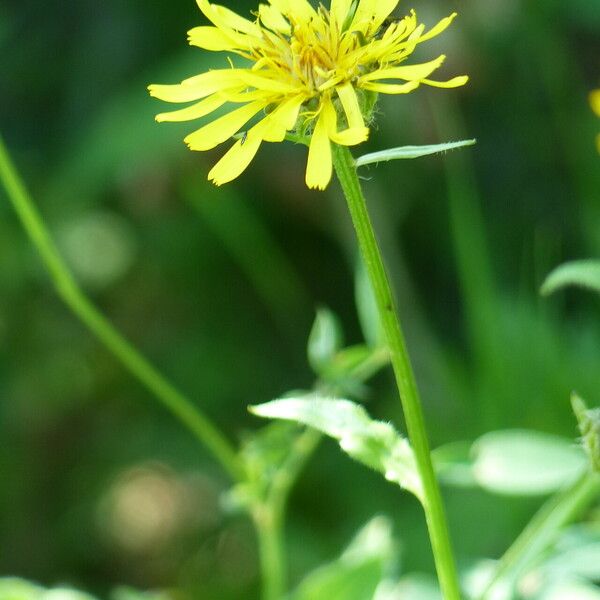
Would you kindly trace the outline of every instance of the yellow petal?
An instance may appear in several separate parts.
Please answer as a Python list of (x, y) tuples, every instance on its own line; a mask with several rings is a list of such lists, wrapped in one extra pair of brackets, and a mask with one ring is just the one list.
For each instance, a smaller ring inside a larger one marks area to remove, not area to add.
[(360, 0), (351, 26), (351, 30), (369, 31), (373, 32), (377, 31), (386, 18), (392, 13), (398, 4), (400, 0)]
[(347, 83), (337, 87), (336, 90), (342, 104), (347, 120), (349, 128), (357, 128), (364, 127), (364, 121), (355, 91), (351, 83)]
[(271, 113), (255, 126), (256, 132), (263, 140), (271, 142), (281, 142), (285, 137), (286, 132), (294, 127), (298, 117), (299, 110), (304, 100), (304, 96), (297, 96), (289, 99), (284, 102)]
[(289, 23), (283, 16), (279, 10), (274, 5), (259, 4), (259, 17), (263, 24), (272, 31), (282, 33), (288, 36), (291, 32), (291, 28)]
[(417, 79), (403, 84), (392, 84), (368, 82), (360, 85), (361, 88), (372, 91), (389, 94), (403, 94), (411, 92), (419, 87), (420, 82)]
[(315, 10), (307, 0), (269, 0), (270, 4), (277, 8), (286, 18), (290, 19), (290, 18), (298, 22), (308, 22), (317, 17), (317, 14)]
[(179, 110), (163, 113), (156, 115), (156, 121), (161, 122), (167, 121), (171, 122), (180, 121), (185, 121), (200, 118), (209, 114), (221, 106), (226, 102), (226, 99), (217, 95), (212, 95), (199, 102), (185, 108)]
[(444, 82), (433, 81), (428, 79), (423, 79), (422, 82), (423, 83), (433, 87), (444, 88), (454, 88), (459, 87), (464, 85), (469, 81), (469, 77), (465, 75), (463, 76), (458, 76), (448, 81)]
[(299, 84), (295, 84), (256, 73), (249, 70), (240, 70), (238, 76), (239, 80), (245, 83), (249, 86), (254, 87), (261, 90), (285, 94), (295, 90)]
[(151, 84), (148, 88), (150, 95), (164, 101), (171, 102), (188, 102), (200, 99), (207, 96), (215, 90), (206, 91), (201, 86), (188, 86), (180, 84), (171, 85)]
[(245, 139), (238, 140), (228, 151), (215, 165), (208, 174), (208, 179), (217, 185), (221, 185), (229, 182), (238, 177), (248, 166), (256, 154), (261, 144), (261, 138), (258, 136), (253, 136), (249, 133)]
[(362, 124), (350, 127), (342, 131), (337, 131), (337, 114), (330, 99), (324, 99), (322, 106), (322, 112), (329, 138), (335, 143), (342, 145), (355, 145), (364, 142), (368, 137), (369, 133), (369, 129)]
[(332, 17), (333, 17), (340, 31), (345, 21), (352, 3), (352, 0), (331, 0), (331, 7), (330, 12)]
[(208, 150), (225, 141), (238, 132), (243, 125), (262, 109), (266, 106), (265, 102), (261, 100), (245, 105), (213, 121), (187, 136), (183, 141), (193, 150)]
[(305, 180), (308, 187), (312, 189), (316, 188), (322, 190), (326, 188), (332, 176), (332, 166), (331, 143), (328, 134), (325, 113), (322, 109), (311, 138), (309, 149)]
[(247, 37), (234, 31), (226, 32), (218, 27), (210, 26), (199, 26), (188, 31), (188, 40), (190, 44), (210, 51), (221, 51), (232, 50), (240, 48), (249, 48), (251, 44)]
[(197, 4), (205, 16), (215, 25), (220, 28), (225, 29), (229, 28), (234, 30), (239, 31), (259, 37), (261, 34), (260, 27), (256, 24), (244, 18), (227, 8), (216, 4), (212, 4), (207, 0), (197, 0)]
[(445, 31), (455, 18), (458, 14), (455, 12), (439, 21), (434, 27), (427, 32), (419, 39), (419, 43), (426, 41), (435, 37)]
[(201, 99), (221, 90), (233, 88), (239, 88), (242, 83), (239, 79), (239, 72), (246, 70), (236, 69), (219, 69), (205, 72), (185, 80), (179, 84), (171, 85), (165, 85), (153, 84), (148, 87), (151, 96), (170, 102), (188, 102)]
[(590, 93), (590, 103), (592, 108), (597, 115), (600, 116), (600, 90), (596, 90)]
[(383, 69), (379, 69), (362, 77), (360, 81), (369, 81), (387, 79), (401, 79), (409, 81), (414, 80), (420, 80), (426, 78), (442, 64), (446, 58), (444, 54), (433, 60), (425, 63), (414, 65), (405, 65)]

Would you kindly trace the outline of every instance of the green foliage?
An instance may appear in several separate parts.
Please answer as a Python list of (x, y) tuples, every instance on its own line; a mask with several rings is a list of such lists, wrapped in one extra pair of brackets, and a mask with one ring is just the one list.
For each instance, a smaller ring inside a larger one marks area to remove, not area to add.
[(478, 486), (488, 491), (499, 494), (526, 496), (545, 495), (556, 491), (575, 480), (585, 467), (585, 458), (582, 452), (568, 439), (535, 431), (523, 430), (493, 431), (479, 438), (472, 444), (452, 444), (435, 450), (435, 461), (441, 478), (447, 483), (460, 486)]
[(361, 529), (354, 539), (338, 559), (319, 568), (306, 576), (290, 596), (288, 600), (373, 600), (377, 589), (393, 564), (396, 549), (392, 540), (390, 523), (382, 517), (376, 517)]
[(572, 407), (578, 422), (579, 429), (581, 433), (581, 441), (590, 461), (593, 470), (600, 472), (600, 408), (590, 409), (589, 410), (584, 400), (574, 393), (571, 397)]
[(22, 579), (14, 578), (0, 578), (0, 600), (95, 600), (94, 597), (82, 592), (66, 587), (59, 587), (51, 589), (46, 589)]
[(564, 288), (572, 286), (588, 289), (600, 293), (600, 261), (591, 259), (569, 262), (561, 265), (552, 271), (546, 278), (541, 288), (542, 295), (550, 295)]
[(323, 307), (318, 309), (315, 320), (308, 339), (308, 359), (311, 366), (316, 373), (323, 374), (331, 370), (333, 361), (343, 342), (341, 326), (335, 314), (328, 309)]
[(355, 274), (355, 299), (359, 320), (364, 338), (369, 346), (373, 348), (384, 347), (386, 343), (385, 336), (372, 287), (363, 261), (358, 260)]
[(302, 397), (281, 399), (251, 407), (250, 411), (258, 416), (266, 418), (289, 420), (307, 425), (338, 441), (342, 450), (356, 460), (383, 474), (387, 480), (398, 484), (422, 499), (422, 491), (413, 453), (407, 440), (396, 431), (391, 424), (371, 419), (365, 409), (357, 404), (348, 400), (327, 398), (312, 395)]
[(407, 146), (392, 148), (385, 150), (363, 155), (356, 159), (356, 165), (357, 167), (400, 159), (412, 159), (434, 154), (446, 152), (455, 149), (476, 144), (476, 139), (466, 140), (432, 145), (416, 146)]

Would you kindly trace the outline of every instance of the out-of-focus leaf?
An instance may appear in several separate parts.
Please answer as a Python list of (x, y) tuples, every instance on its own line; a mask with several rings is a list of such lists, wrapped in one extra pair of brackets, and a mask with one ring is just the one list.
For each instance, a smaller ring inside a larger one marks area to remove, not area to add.
[(402, 577), (399, 581), (395, 582), (391, 580), (382, 582), (378, 588), (373, 600), (443, 600), (439, 587), (433, 577), (425, 575), (412, 574)]
[(329, 367), (334, 356), (341, 347), (343, 342), (341, 327), (335, 314), (327, 308), (323, 307), (317, 310), (316, 317), (309, 335), (307, 351), (309, 363), (317, 374), (322, 374)]
[(355, 300), (361, 327), (365, 340), (369, 346), (374, 347), (383, 346), (386, 342), (384, 333), (372, 286), (367, 274), (363, 260), (358, 260), (355, 276)]
[(418, 498), (422, 498), (421, 484), (417, 471), (413, 452), (408, 441), (403, 437), (388, 423), (371, 419), (364, 408), (349, 400), (326, 398), (313, 395), (304, 397), (281, 399), (249, 408), (251, 412), (262, 417), (295, 421), (312, 427), (337, 440), (343, 451), (356, 460), (384, 474), (385, 478), (414, 493)]
[(548, 494), (559, 489), (576, 478), (585, 466), (586, 462), (584, 453), (569, 440), (564, 438), (534, 431), (520, 430), (508, 430), (488, 433), (477, 440), (473, 446), (473, 472), (475, 479), (480, 486), (495, 493), (514, 495), (535, 495)]
[(0, 600), (39, 600), (44, 589), (32, 583), (22, 579), (16, 578), (0, 578)]
[(589, 289), (600, 293), (600, 260), (586, 259), (584, 260), (572, 261), (559, 266), (550, 273), (545, 280), (541, 288), (541, 294), (546, 296), (566, 287), (575, 286)]
[(233, 509), (246, 509), (258, 501), (262, 500), (274, 475), (288, 456), (290, 450), (299, 432), (299, 428), (291, 423), (271, 423), (255, 432), (242, 444), (240, 455), (246, 471), (246, 478), (244, 482), (236, 485), (230, 490), (225, 499), (227, 507)]
[(594, 585), (576, 580), (567, 581), (551, 584), (539, 594), (535, 596), (535, 600), (600, 600), (600, 589)]
[(458, 487), (472, 487), (477, 485), (473, 472), (473, 464), (471, 452), (471, 448), (472, 444), (468, 442), (454, 442), (440, 447), (434, 450), (432, 456), (438, 477), (445, 483), (451, 485)]
[(439, 153), (467, 146), (471, 146), (477, 143), (475, 139), (451, 142), (433, 145), (411, 146), (407, 146), (392, 148), (364, 155), (356, 159), (356, 166), (358, 167), (381, 162), (400, 159), (411, 159), (433, 154)]
[(0, 578), (0, 600), (95, 600), (95, 598), (86, 593), (63, 587), (59, 587), (51, 589), (45, 589), (37, 585), (22, 579), (16, 578)]
[(572, 578), (581, 578), (591, 581), (600, 581), (600, 530), (591, 526), (577, 525), (568, 528), (562, 532), (560, 537), (554, 546), (550, 555), (535, 571), (543, 576), (546, 580)]
[(119, 587), (112, 591), (110, 596), (110, 600), (171, 600), (172, 596), (165, 592), (146, 592), (127, 587)]
[(589, 409), (583, 399), (574, 393), (571, 398), (572, 406), (577, 419), (582, 438), (582, 444), (590, 460), (593, 470), (600, 472), (600, 409)]
[(394, 547), (391, 535), (391, 527), (389, 521), (382, 517), (375, 517), (357, 535), (339, 559), (317, 569), (308, 575), (291, 595), (289, 600), (372, 600), (376, 590), (388, 570), (394, 555)]

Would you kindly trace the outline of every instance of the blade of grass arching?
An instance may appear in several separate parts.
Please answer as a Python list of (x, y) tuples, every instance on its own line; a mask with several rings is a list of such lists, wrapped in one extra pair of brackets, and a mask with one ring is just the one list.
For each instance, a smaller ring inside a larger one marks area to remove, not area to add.
[(575, 483), (561, 491), (547, 501), (540, 509), (500, 560), (492, 577), (481, 596), (480, 600), (492, 600), (496, 597), (495, 593), (498, 589), (509, 591), (519, 578), (525, 571), (556, 539), (561, 529), (576, 519), (592, 503), (600, 496), (600, 474), (587, 470)]
[(7, 196), (31, 241), (35, 247), (54, 284), (58, 294), (73, 313), (90, 331), (152, 395), (187, 428), (193, 433), (198, 440), (220, 463), (226, 472), (235, 480), (242, 479), (243, 473), (236, 451), (224, 435), (191, 400), (178, 391), (142, 354), (121, 335), (81, 290), (61, 256), (27, 190), (11, 160), (3, 141), (0, 136), (0, 179)]
[[(467, 331), (476, 364), (484, 370), (486, 385), (494, 386), (502, 381), (501, 369), (498, 350), (500, 345), (495, 325), (498, 313), (497, 286), (491, 262), (490, 253), (486, 237), (486, 226), (481, 210), (482, 202), (475, 178), (475, 171), (470, 152), (448, 153), (444, 158), (451, 232), (457, 271), (463, 300)], [(440, 137), (444, 138), (464, 135), (466, 129), (456, 100), (448, 96), (438, 95), (432, 102), (434, 118)], [(495, 426), (497, 407), (492, 394), (483, 394), (488, 401), (485, 406), (484, 422), (491, 427)]]
[[(234, 187), (224, 187), (216, 188), (202, 179), (189, 177), (180, 186), (182, 197), (193, 207), (222, 243), (251, 283), (272, 314), (280, 330), (293, 340), (296, 336), (295, 324), (300, 316), (308, 311), (311, 304), (309, 296), (300, 276), (274, 237), (251, 205), (252, 199), (244, 198), (237, 194)], [(197, 190), (203, 190), (202, 196)]]

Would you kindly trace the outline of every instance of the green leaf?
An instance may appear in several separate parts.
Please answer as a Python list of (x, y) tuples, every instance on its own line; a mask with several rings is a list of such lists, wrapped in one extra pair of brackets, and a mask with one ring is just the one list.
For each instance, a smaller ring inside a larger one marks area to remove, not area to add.
[(62, 587), (47, 589), (22, 579), (21, 578), (0, 578), (0, 600), (95, 600), (93, 597), (83, 592), (68, 588)]
[(586, 461), (585, 456), (581, 449), (574, 446), (571, 440), (556, 436), (528, 430), (508, 430), (488, 433), (477, 440), (473, 445), (473, 474), (476, 481), (480, 486), (495, 493), (511, 495), (541, 495), (551, 493), (574, 481), (585, 467)]
[(165, 592), (146, 592), (127, 587), (119, 587), (111, 592), (110, 599), (113, 600), (169, 600), (173, 597)]
[(402, 577), (398, 582), (388, 581), (383, 581), (378, 588), (373, 600), (443, 600), (442, 596), (436, 581), (432, 576), (413, 574)]
[(565, 287), (574, 286), (585, 288), (600, 293), (600, 260), (587, 259), (570, 262), (560, 265), (549, 274), (543, 284), (540, 291), (542, 295), (547, 296)]
[(356, 167), (399, 159), (411, 159), (447, 151), (463, 147), (475, 145), (476, 139), (471, 139), (454, 142), (451, 142), (433, 145), (413, 146), (406, 146), (393, 148), (364, 155), (356, 159)]
[(317, 374), (321, 374), (325, 372), (330, 365), (335, 355), (341, 347), (343, 342), (341, 327), (335, 314), (330, 310), (326, 308), (319, 308), (309, 336), (307, 352), (310, 365)]
[(249, 407), (251, 412), (260, 417), (288, 420), (307, 425), (337, 440), (343, 451), (356, 460), (384, 474), (386, 479), (396, 483), (422, 499), (422, 489), (416, 466), (413, 452), (408, 441), (397, 432), (390, 423), (372, 420), (362, 406), (348, 400), (325, 398), (313, 395), (300, 397), (275, 400), (258, 406)]
[(577, 394), (573, 393), (571, 399), (573, 410), (577, 418), (580, 431), (582, 436), (581, 441), (590, 461), (594, 471), (600, 472), (600, 409), (589, 409), (584, 401)]
[(575, 579), (552, 584), (542, 591), (543, 592), (535, 597), (536, 600), (600, 600), (600, 589), (592, 584), (582, 582)]
[(357, 535), (339, 559), (317, 569), (308, 575), (291, 595), (289, 600), (372, 600), (376, 590), (389, 567), (395, 553), (391, 535), (391, 527), (389, 521), (382, 517), (375, 517)]
[(32, 583), (22, 579), (9, 577), (7, 578), (0, 578), (0, 600), (39, 600), (44, 592), (44, 589)]
[(384, 346), (386, 342), (385, 336), (372, 286), (370, 281), (363, 260), (358, 260), (355, 276), (355, 300), (357, 308), (359, 320), (364, 337), (369, 346), (374, 347)]

